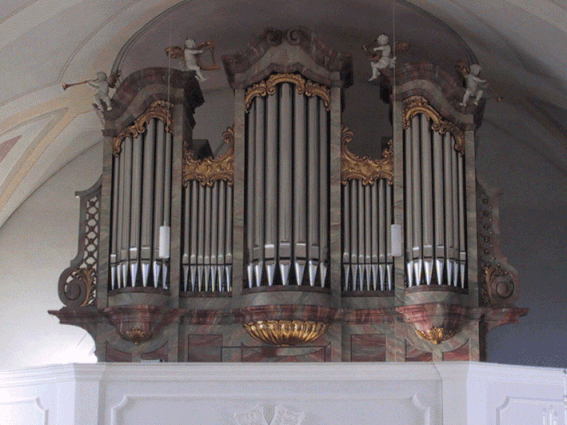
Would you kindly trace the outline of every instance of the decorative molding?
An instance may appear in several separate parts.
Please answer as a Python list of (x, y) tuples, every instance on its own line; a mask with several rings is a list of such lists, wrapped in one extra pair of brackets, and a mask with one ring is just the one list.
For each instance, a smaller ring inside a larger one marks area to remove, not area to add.
[[(274, 409), (274, 416), (269, 425), (301, 425), (305, 417), (305, 412), (299, 412), (291, 411), (281, 404), (277, 404)], [(265, 418), (263, 405), (258, 404), (249, 410), (241, 413), (236, 412), (233, 416), (238, 425), (268, 425), (267, 419)]]
[(426, 98), (418, 95), (414, 95), (403, 100), (403, 128), (408, 129), (414, 116), (420, 113), (422, 113), (432, 120), (431, 129), (438, 132), (440, 134), (444, 134), (448, 132), (455, 138), (455, 150), (464, 156), (465, 148), (465, 144), (464, 131), (459, 127), (443, 118), (429, 103)]
[(433, 327), (430, 329), (425, 331), (417, 330), (416, 328), (415, 332), (419, 337), (423, 339), (431, 342), (436, 345), (440, 343), (453, 337), (456, 331), (448, 331), (441, 327)]
[(500, 193), (495, 191), (491, 192), (483, 187), (477, 179), (477, 232), (479, 267), (480, 299), (481, 305), (490, 306), (511, 306), (517, 297), (516, 289), (519, 285), (519, 277), (517, 271), (508, 263), (506, 257), (500, 252), (499, 209), (497, 201)]
[(265, 97), (265, 96), (275, 94), (277, 84), (286, 83), (290, 83), (295, 85), (298, 94), (304, 94), (307, 96), (316, 96), (322, 99), (326, 110), (330, 111), (330, 89), (327, 87), (303, 78), (300, 74), (284, 73), (282, 74), (273, 74), (268, 79), (256, 84), (255, 84), (247, 89), (245, 99), (245, 110), (248, 112), (253, 99), (258, 96)]
[(341, 125), (341, 180), (343, 185), (347, 184), (349, 180), (361, 180), (363, 185), (373, 185), (379, 179), (387, 179), (389, 185), (393, 185), (393, 154), (392, 141), (389, 142), (388, 146), (382, 153), (382, 159), (373, 159), (366, 156), (361, 157), (351, 152), (348, 148), (348, 144), (352, 141), (354, 134), (347, 125)]
[[(67, 285), (69, 286), (78, 285), (84, 288), (85, 293), (84, 300), (80, 306), (94, 305), (95, 296), (96, 282), (96, 271), (92, 268), (81, 268), (74, 271), (71, 273), (72, 281)], [(79, 281), (80, 283), (76, 282)]]
[(116, 155), (120, 154), (121, 150), (121, 145), (124, 139), (129, 136), (134, 138), (145, 132), (147, 123), (150, 119), (155, 118), (162, 120), (165, 124), (165, 130), (170, 133), (172, 133), (172, 116), (171, 111), (173, 105), (169, 102), (162, 100), (157, 100), (152, 103), (144, 113), (137, 118), (133, 124), (122, 131), (114, 138), (113, 147), (113, 154)]
[(281, 346), (295, 345), (312, 341), (317, 339), (323, 335), (329, 327), (329, 323), (325, 322), (321, 322), (297, 320), (260, 320), (243, 324), (246, 331), (255, 339), (265, 343)]
[(184, 154), (183, 169), (183, 185), (186, 186), (190, 180), (194, 180), (198, 181), (204, 186), (212, 186), (217, 181), (222, 180), (227, 181), (228, 185), (232, 187), (234, 180), (234, 141), (235, 135), (233, 127), (228, 127), (223, 134), (223, 140), (228, 146), (227, 152), (223, 155), (217, 158), (210, 157), (200, 160), (196, 159), (192, 151), (186, 147)]
[(3, 421), (9, 421), (6, 423), (25, 423), (23, 422), (19, 422), (26, 419), (32, 421), (28, 423), (33, 423), (47, 425), (48, 423), (48, 414), (49, 410), (43, 407), (40, 401), (40, 397), (28, 397), (30, 398), (12, 399), (4, 400), (0, 402), (0, 413), (4, 419)]
[(65, 306), (73, 308), (95, 305), (97, 280), (98, 254), (100, 235), (100, 214), (101, 178), (90, 188), (81, 192), (76, 192), (76, 196), (80, 196), (80, 214), (78, 252), (68, 268), (64, 270), (59, 279), (58, 288), (59, 297)]

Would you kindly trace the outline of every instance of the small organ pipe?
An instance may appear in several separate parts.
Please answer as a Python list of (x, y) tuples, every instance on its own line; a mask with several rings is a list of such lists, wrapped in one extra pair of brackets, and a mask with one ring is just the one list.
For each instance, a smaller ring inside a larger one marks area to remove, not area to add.
[(421, 197), (422, 193), (420, 175), (421, 177), (420, 144), (419, 142), (420, 138), (420, 114), (413, 117), (411, 126), (412, 134), (412, 165), (411, 169), (412, 175), (412, 192), (413, 198), (412, 202), (413, 228), (413, 237), (412, 258), (415, 259), (421, 256), (422, 235), (421, 231), (422, 227), (422, 222)]
[[(452, 201), (453, 229), (453, 239), (454, 243), (453, 258), (454, 267), (453, 272), (453, 285), (457, 286), (458, 270), (457, 261), (458, 254), (457, 254), (459, 243), (459, 219), (458, 215), (459, 211), (458, 179), (458, 171), (457, 158), (458, 154), (452, 147), (451, 150), (451, 172), (452, 194)], [(455, 146), (454, 145), (454, 140), (451, 135), (451, 147)]]
[[(232, 263), (232, 253), (233, 219), (233, 188), (229, 186), (227, 188), (227, 197), (226, 201), (227, 205), (226, 210), (226, 224), (227, 222), (226, 230), (225, 253), (225, 258), (226, 264), (231, 265)], [(231, 291), (231, 287), (230, 274), (231, 268), (228, 266), (227, 271), (226, 291)]]
[(379, 213), (378, 212), (379, 227), (378, 231), (379, 239), (379, 262), (382, 264), (386, 263), (386, 254), (387, 250), (386, 243), (386, 236), (389, 231), (389, 227), (386, 221), (386, 214), (384, 214), (386, 207), (386, 181), (383, 179), (379, 179), (375, 184), (378, 189), (379, 201), (377, 205)]
[(288, 83), (284, 83), (281, 87), (279, 137), (279, 147), (280, 153), (279, 162), (279, 182), (280, 186), (279, 195), (279, 230), (280, 250), (279, 255), (280, 259), (289, 259), (291, 255), (292, 205), (292, 190), (291, 181), (292, 177), (291, 173), (292, 169), (292, 147), (293, 143), (292, 136), (292, 86)]
[(166, 131), (165, 136), (165, 159), (164, 182), (164, 204), (163, 225), (168, 226), (170, 225), (171, 193), (171, 174), (172, 152), (172, 134)]
[(350, 190), (351, 202), (350, 206), (351, 210), (350, 212), (351, 226), (351, 242), (350, 246), (351, 250), (351, 262), (353, 265), (358, 263), (358, 225), (357, 227), (358, 219), (357, 203), (358, 199), (357, 182), (356, 180), (350, 180)]
[(204, 264), (210, 264), (211, 255), (211, 251), (212, 213), (212, 188), (208, 186), (203, 187), (205, 194), (205, 223), (204, 230), (205, 238), (204, 236), (205, 243), (205, 247), (203, 257)]
[(306, 161), (306, 101), (303, 95), (294, 90), (294, 113), (293, 117), (294, 123), (294, 160), (295, 166), (293, 178), (294, 200), (293, 208), (294, 210), (294, 229), (293, 231), (295, 244), (294, 251), (295, 272), (297, 285), (301, 285), (303, 279), (304, 267), (307, 256), (307, 200), (306, 189), (307, 183), (306, 172), (307, 168)]
[(358, 233), (358, 264), (364, 264), (365, 258), (365, 238), (367, 231), (365, 227), (365, 216), (364, 193), (364, 186), (362, 185), (360, 180), (357, 181), (358, 189), (357, 187), (358, 195), (358, 216), (357, 218), (359, 226)]
[[(253, 259), (253, 253), (255, 237), (254, 230), (255, 230), (254, 215), (255, 211), (254, 204), (255, 183), (254, 179), (255, 173), (255, 150), (256, 122), (256, 102), (254, 101), (251, 105), (247, 118), (248, 125), (247, 132), (247, 154), (246, 207), (246, 232), (248, 259), (249, 267), (251, 267), (251, 263)], [(249, 281), (249, 286), (250, 288), (253, 282)], [(249, 280), (252, 278), (251, 274), (249, 274)]]
[(199, 185), (198, 192), (199, 195), (198, 200), (198, 236), (197, 259), (197, 264), (201, 265), (204, 264), (205, 242), (206, 237), (205, 232), (205, 217), (206, 213), (205, 208), (205, 188), (201, 185)]
[(350, 263), (350, 210), (351, 206), (350, 195), (350, 184), (346, 185), (342, 185), (343, 201), (343, 206), (342, 210), (343, 214), (343, 263)]
[[(386, 259), (388, 264), (387, 267), (388, 272), (387, 274), (388, 286), (387, 284), (388, 290), (392, 290), (394, 278), (393, 273), (393, 265), (392, 242), (392, 234), (391, 227), (393, 223), (392, 216), (392, 210), (393, 212), (392, 203), (392, 186), (388, 184), (384, 181), (386, 196), (386, 209), (385, 214), (386, 220), (386, 226), (385, 230), (386, 236), (386, 249), (387, 255)], [(381, 210), (383, 215), (383, 208), (382, 210)]]
[(159, 278), (161, 270), (161, 262), (158, 264), (157, 257), (157, 252), (159, 237), (159, 229), (163, 221), (164, 189), (164, 180), (165, 150), (165, 125), (163, 121), (159, 120), (157, 122), (156, 148), (155, 163), (155, 182), (154, 205), (154, 248), (152, 254), (154, 259), (153, 263), (154, 267), (154, 286), (157, 287), (159, 283)]
[(309, 109), (308, 113), (309, 119), (309, 128), (307, 145), (308, 155), (308, 221), (309, 225), (308, 234), (309, 251), (308, 255), (310, 260), (319, 260), (319, 189), (318, 185), (319, 173), (319, 163), (320, 159), (319, 152), (319, 127), (318, 120), (319, 116), (318, 109), (318, 105), (319, 99), (314, 96), (308, 99), (308, 103)]
[(320, 268), (321, 272), (320, 276), (321, 286), (325, 286), (326, 272), (328, 266), (329, 252), (329, 228), (328, 224), (329, 220), (329, 189), (330, 185), (329, 176), (329, 154), (328, 131), (328, 118), (329, 114), (326, 110), (323, 102), (319, 101), (319, 137), (321, 149), (320, 154), (320, 166), (319, 189), (320, 200), (319, 221), (320, 228), (319, 232), (320, 236)]
[(198, 246), (198, 234), (200, 230), (198, 226), (200, 216), (199, 213), (199, 192), (200, 186), (197, 181), (194, 180), (190, 182), (191, 190), (191, 221), (190, 219), (191, 227), (191, 233), (190, 256), (189, 264), (197, 264)]
[(218, 233), (217, 258), (218, 264), (224, 264), (225, 260), (225, 235), (227, 222), (226, 199), (227, 195), (226, 190), (226, 182), (222, 180), (218, 182), (219, 186), (219, 210)]
[[(364, 188), (364, 205), (365, 237), (365, 249), (364, 247), (365, 258), (364, 260), (365, 264), (370, 264), (371, 260), (371, 236), (373, 232), (376, 232), (376, 229), (371, 226), (372, 207), (371, 200), (371, 185), (365, 185)], [(377, 214), (376, 210), (374, 213)]]
[(142, 221), (142, 238), (141, 236), (142, 250), (141, 254), (143, 260), (151, 261), (151, 253), (152, 241), (152, 220), (154, 208), (153, 200), (154, 196), (154, 168), (155, 144), (156, 120), (152, 119), (148, 122), (147, 131), (144, 138), (144, 147), (143, 154), (144, 158), (143, 173), (143, 184), (142, 207), (143, 220)]
[(212, 203), (211, 226), (211, 239), (210, 260), (213, 265), (217, 264), (218, 246), (219, 213), (219, 182), (215, 182), (215, 183), (211, 189), (212, 195)]
[(136, 248), (133, 260), (137, 258), (137, 249), (139, 241), (140, 219), (140, 205), (142, 178), (142, 136), (140, 135), (134, 140), (133, 147), (132, 183), (132, 197), (130, 231), (130, 248)]
[(371, 259), (372, 263), (378, 263), (379, 259), (380, 252), (379, 247), (379, 239), (381, 235), (381, 224), (380, 220), (381, 220), (382, 205), (379, 198), (379, 190), (380, 182), (378, 179), (374, 184), (370, 186), (371, 194), (371, 230), (372, 228), (371, 237)]
[[(264, 123), (265, 119), (264, 106), (264, 98), (258, 97), (255, 99), (256, 105), (256, 133), (255, 156), (255, 178), (254, 191), (255, 203), (254, 210), (255, 232), (254, 230), (255, 238), (253, 260), (263, 262), (264, 256), (263, 248), (264, 246), (264, 213), (265, 209), (264, 198), (264, 184), (265, 178), (264, 155)], [(261, 265), (257, 277), (257, 281), (261, 281), (262, 271)]]
[(435, 215), (434, 219), (435, 239), (438, 254), (443, 258), (444, 236), (444, 230), (443, 221), (444, 215), (443, 194), (443, 146), (442, 135), (435, 131), (433, 134), (433, 163), (434, 205)]
[(111, 285), (112, 291), (116, 286), (116, 267), (118, 248), (118, 233), (117, 235), (118, 227), (119, 196), (120, 194), (119, 190), (120, 184), (120, 156), (118, 155), (113, 156), (113, 204), (112, 221), (113, 225), (111, 226), (112, 232), (111, 238), (112, 242), (110, 257), (111, 267)]
[(452, 270), (453, 266), (452, 259), (454, 255), (453, 228), (453, 206), (452, 195), (453, 197), (452, 185), (451, 158), (453, 150), (452, 145), (452, 136), (447, 132), (444, 136), (444, 154), (445, 188), (444, 192), (445, 196), (445, 200), (444, 204), (445, 208), (445, 226), (446, 248), (446, 266), (448, 279), (447, 283), (451, 286), (453, 282), (452, 277)]
[(423, 248), (425, 257), (432, 257), (433, 235), (433, 214), (432, 191), (432, 181), (431, 134), (429, 126), (429, 121), (426, 115), (420, 113), (421, 135), (422, 159), (422, 185), (423, 189), (422, 193), (423, 215)]
[(458, 213), (459, 215), (459, 251), (460, 285), (463, 289), (465, 285), (466, 259), (466, 243), (465, 239), (466, 225), (465, 197), (464, 180), (464, 157), (457, 153), (456, 154), (458, 165), (458, 183), (459, 205)]
[(266, 145), (265, 155), (266, 157), (265, 180), (265, 223), (264, 227), (265, 231), (265, 250), (264, 255), (267, 261), (271, 263), (275, 263), (276, 255), (277, 227), (277, 216), (278, 210), (277, 205), (278, 185), (277, 181), (278, 171), (278, 95), (276, 90), (276, 94), (267, 97), (267, 115), (266, 120), (267, 124)]
[(411, 127), (404, 131), (405, 151), (405, 175), (404, 179), (405, 189), (405, 212), (406, 230), (405, 234), (406, 242), (407, 264), (407, 271), (408, 285), (413, 287), (413, 273), (411, 269), (411, 257), (413, 245), (413, 212), (412, 201), (413, 197), (412, 194), (413, 190), (412, 179), (412, 156), (413, 158), (412, 148)]

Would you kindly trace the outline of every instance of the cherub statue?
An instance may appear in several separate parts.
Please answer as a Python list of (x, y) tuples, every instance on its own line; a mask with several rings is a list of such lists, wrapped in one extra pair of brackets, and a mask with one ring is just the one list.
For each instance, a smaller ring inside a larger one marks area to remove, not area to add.
[[(216, 64), (213, 51), (214, 47), (212, 42), (204, 42), (196, 45), (196, 41), (190, 38), (185, 41), (183, 48), (177, 46), (167, 47), (165, 50), (167, 55), (174, 59), (184, 59), (184, 68), (189, 71), (194, 71), (198, 81), (204, 81), (208, 79), (202, 75), (202, 70), (217, 70), (221, 68)], [(205, 65), (201, 62), (200, 57), (204, 52), (203, 48), (208, 48), (211, 50), (212, 60), (212, 65)]]
[[(378, 78), (381, 70), (388, 68), (394, 68), (395, 66), (396, 57), (391, 57), (391, 48), (389, 44), (389, 37), (385, 34), (381, 34), (376, 40), (377, 46), (372, 49), (373, 54), (371, 58), (372, 76), (368, 81), (372, 81)], [(364, 48), (368, 51), (365, 45)]]
[(482, 69), (480, 65), (476, 64), (470, 65), (470, 71), (464, 75), (466, 86), (466, 90), (462, 102), (459, 104), (462, 106), (466, 106), (468, 101), (471, 96), (475, 96), (474, 104), (478, 105), (479, 102), (483, 95), (483, 89), (486, 85), (487, 81), (479, 77), (479, 75)]
[(93, 96), (95, 102), (98, 108), (103, 111), (105, 110), (102, 103), (103, 101), (108, 111), (112, 110), (111, 102), (109, 96), (109, 88), (114, 86), (108, 79), (107, 74), (101, 71), (96, 74), (97, 78), (86, 83), (91, 87), (97, 89), (96, 93)]

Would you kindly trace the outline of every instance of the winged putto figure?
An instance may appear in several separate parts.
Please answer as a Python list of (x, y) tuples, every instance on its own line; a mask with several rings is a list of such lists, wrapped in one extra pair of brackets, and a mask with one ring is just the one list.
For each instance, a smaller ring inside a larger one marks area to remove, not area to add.
[[(188, 38), (185, 42), (183, 48), (178, 46), (170, 46), (165, 49), (166, 54), (173, 59), (184, 59), (185, 70), (196, 72), (196, 77), (198, 81), (204, 81), (208, 79), (200, 72), (203, 70), (210, 71), (215, 70), (219, 70), (220, 66), (216, 64), (214, 53), (214, 44), (209, 41), (204, 42), (197, 45), (194, 39)], [(212, 64), (208, 65), (202, 62), (202, 57), (205, 52), (205, 49), (210, 49)]]

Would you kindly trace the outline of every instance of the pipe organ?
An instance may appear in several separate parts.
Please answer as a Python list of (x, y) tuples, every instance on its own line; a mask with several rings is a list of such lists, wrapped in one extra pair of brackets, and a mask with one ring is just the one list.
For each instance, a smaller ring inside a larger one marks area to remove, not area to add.
[(465, 91), (456, 78), (431, 63), (400, 64), (382, 71), (381, 79), (364, 87), (389, 103), (392, 140), (376, 148), (376, 157), (358, 156), (352, 146), (358, 131), (343, 121), (344, 93), (353, 83), (353, 55), (333, 50), (307, 28), (285, 30), (266, 29), (253, 38), (242, 52), (222, 57), (228, 81), (234, 92), (234, 121), (221, 136), (227, 151), (218, 157), (200, 150), (192, 137), (195, 109), (205, 101), (194, 72), (151, 68), (132, 73), (116, 90), (111, 111), (104, 111), (104, 166), (100, 183), (81, 193), (81, 220), (78, 255), (60, 277), (59, 294), (66, 307), (53, 312), (63, 323), (81, 326), (93, 336), (100, 361), (404, 361), (483, 360), (486, 332), (498, 325), (515, 322), (528, 311), (516, 307), (518, 276), (500, 253), (494, 221), (499, 213), (493, 193), (478, 183), (475, 176), (475, 131), (481, 123), (483, 105), (458, 105)]

